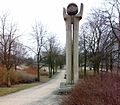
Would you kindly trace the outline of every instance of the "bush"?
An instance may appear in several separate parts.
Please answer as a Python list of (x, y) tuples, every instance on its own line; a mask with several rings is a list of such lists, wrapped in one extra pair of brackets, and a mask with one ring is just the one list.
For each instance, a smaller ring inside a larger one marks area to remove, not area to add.
[[(36, 76), (29, 74), (24, 71), (16, 71), (10, 70), (10, 77), (11, 83), (12, 85), (22, 83), (28, 83), (35, 82), (37, 80)], [(6, 69), (1, 67), (0, 70), (0, 87), (7, 86), (7, 70)]]
[(28, 83), (35, 82), (37, 79), (37, 77), (31, 74), (29, 74), (24, 71), (17, 71), (16, 76), (17, 74), (17, 78), (18, 76), (21, 80), (18, 82), (23, 83)]
[(3, 86), (7, 84), (6, 78), (7, 76), (7, 71), (5, 69), (1, 68), (0, 69), (0, 86)]
[(24, 69), (25, 72), (32, 75), (37, 75), (37, 71), (36, 68), (35, 68), (31, 66), (29, 67)]
[[(7, 86), (7, 70), (5, 68), (1, 67), (0, 68), (0, 86)], [(11, 84), (15, 84), (19, 83), (20, 79), (21, 78), (17, 77), (16, 72), (12, 70), (10, 70), (10, 74)]]
[(62, 101), (61, 105), (120, 105), (120, 76), (114, 75), (113, 75), (106, 74), (101, 77), (102, 76), (93, 76), (89, 77), (86, 79), (79, 82), (79, 84), (77, 84), (70, 95), (64, 97), (63, 101)]
[[(37, 68), (33, 67), (29, 67), (23, 70), (25, 71), (25, 72), (32, 75), (36, 76), (37, 74)], [(47, 71), (45, 69), (41, 69), (40, 71), (40, 75), (43, 76), (48, 76), (49, 75)]]

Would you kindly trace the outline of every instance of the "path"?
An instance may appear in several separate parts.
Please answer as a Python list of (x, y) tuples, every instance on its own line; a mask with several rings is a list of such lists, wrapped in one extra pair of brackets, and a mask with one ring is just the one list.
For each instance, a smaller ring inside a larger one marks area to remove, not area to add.
[[(23, 90), (19, 92), (18, 92), (8, 95), (0, 97), (0, 105), (57, 105), (57, 102), (55, 102), (57, 98), (56, 99), (56, 95), (53, 95), (53, 92), (59, 88), (60, 82), (66, 81), (64, 79), (65, 70), (62, 70), (59, 74), (58, 76), (57, 76), (53, 79), (48, 82), (41, 85), (39, 85), (29, 89)], [(58, 95), (57, 97), (59, 97)]]

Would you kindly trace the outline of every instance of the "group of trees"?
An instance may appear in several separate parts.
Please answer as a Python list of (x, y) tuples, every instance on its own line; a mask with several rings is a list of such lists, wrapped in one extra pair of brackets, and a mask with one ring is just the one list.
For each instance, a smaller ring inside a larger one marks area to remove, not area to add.
[[(38, 73), (37, 74), (38, 81), (40, 81), (40, 69), (44, 66), (48, 66), (49, 68), (49, 77), (50, 77), (57, 72), (57, 68), (65, 63), (63, 59), (64, 59), (64, 56), (62, 54), (62, 50), (60, 47), (60, 45), (57, 40), (55, 35), (49, 34), (52, 36), (47, 36), (48, 34), (46, 29), (45, 31), (45, 27), (41, 24), (43, 23), (36, 22), (35, 24), (32, 28), (32, 35), (31, 33), (32, 39), (30, 39), (35, 41), (34, 48), (31, 48), (33, 47), (23, 45), (19, 40), (19, 39), (21, 36), (18, 31), (17, 27), (18, 26), (11, 21), (10, 22), (9, 15), (6, 13), (5, 13), (0, 16), (0, 67), (3, 67), (7, 72), (7, 85), (10, 86), (11, 86), (11, 82), (10, 73), (11, 69), (12, 69), (16, 70), (17, 68), (16, 67), (23, 63), (26, 64), (34, 64), (37, 68)], [(37, 59), (29, 58), (26, 55), (30, 52), (28, 51), (32, 51), (32, 54), (33, 52), (36, 58)]]
[(47, 36), (48, 34), (47, 30), (45, 28), (42, 24), (43, 23), (38, 22), (31, 28), (33, 29), (32, 34), (34, 40), (35, 42), (35, 46), (36, 44), (35, 50), (34, 50), (30, 48), (35, 54), (36, 61), (37, 65), (37, 69), (38, 73), (37, 80), (40, 81), (40, 70), (43, 66), (47, 66), (49, 69), (49, 76), (51, 79), (52, 75), (53, 75), (57, 72), (58, 66), (60, 67), (64, 65), (65, 63), (64, 57), (65, 57), (63, 53), (62, 54), (62, 50), (59, 42), (54, 34), (50, 33), (49, 32), (49, 36)]
[[(119, 70), (120, 66), (120, 8), (120, 1), (118, 0), (108, 0), (109, 3), (105, 7), (104, 9), (96, 9), (92, 11), (88, 18), (86, 23), (83, 24), (80, 30), (79, 53), (80, 60), (79, 58), (80, 66), (85, 68), (84, 69), (84, 73), (86, 76), (86, 69), (88, 66), (93, 69), (95, 74), (99, 72), (99, 68), (104, 69), (108, 71), (109, 70), (113, 71), (113, 68), (117, 67), (117, 71)], [(19, 34), (17, 29), (17, 25), (10, 21), (7, 14), (6, 13), (0, 16), (0, 63), (7, 71), (7, 76), (8, 86), (12, 85), (11, 84), (10, 79), (10, 71), (13, 67), (15, 70), (17, 65), (24, 61), (29, 61), (30, 63), (30, 60), (26, 60), (25, 56), (29, 51), (30, 50), (35, 54), (37, 71), (38, 71), (37, 80), (40, 81), (40, 69), (44, 66), (50, 67), (49, 68), (49, 77), (52, 77), (57, 71), (58, 65), (61, 69), (65, 62), (65, 53), (61, 47), (59, 41), (57, 40), (55, 35), (51, 33), (48, 33), (44, 26), (40, 22), (36, 22), (34, 26), (32, 28), (32, 32), (31, 34), (33, 38), (31, 39), (35, 41), (34, 48), (32, 48), (28, 46), (24, 46), (19, 40), (20, 35)], [(31, 58), (32, 62), (34, 62), (33, 58), (32, 60)], [(28, 50), (25, 49), (30, 49)]]
[(0, 65), (5, 68), (5, 69), (7, 72), (7, 80), (8, 86), (11, 86), (10, 76), (10, 72), (11, 68), (15, 68), (16, 70), (16, 66), (22, 62), (20, 61), (24, 58), (23, 57), (26, 53), (24, 46), (20, 43), (18, 39), (20, 35), (17, 32), (17, 25), (12, 22), (11, 20), (11, 23), (8, 19), (8, 15), (6, 12), (4, 15), (3, 13), (0, 17)]
[(107, 3), (109, 10), (105, 5), (105, 9), (96, 9), (92, 11), (90, 15), (87, 19), (87, 22), (82, 25), (80, 32), (80, 41), (79, 45), (80, 51), (80, 66), (84, 66), (84, 74), (86, 74), (86, 67), (94, 68), (93, 69), (95, 74), (98, 73), (99, 73), (100, 67), (102, 71), (104, 68), (107, 72), (109, 70), (112, 72), (115, 67), (117, 67), (117, 71), (119, 70), (120, 66), (120, 28), (120, 8), (119, 10), (120, 5), (120, 1), (118, 0), (109, 0), (109, 3)]

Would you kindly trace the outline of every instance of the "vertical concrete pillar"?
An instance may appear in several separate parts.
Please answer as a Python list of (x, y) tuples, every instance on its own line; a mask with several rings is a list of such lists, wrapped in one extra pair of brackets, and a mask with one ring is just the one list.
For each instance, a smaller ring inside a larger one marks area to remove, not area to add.
[(74, 43), (73, 47), (74, 49), (73, 53), (74, 51), (73, 55), (74, 59), (73, 63), (74, 75), (74, 83), (76, 83), (77, 82), (79, 78), (78, 71), (78, 42), (79, 28), (79, 19), (75, 17), (74, 20), (74, 25), (73, 23), (74, 27), (73, 25), (74, 28), (73, 33), (74, 37), (73, 41), (74, 39), (73, 43), (74, 41), (73, 45)]
[(72, 35), (71, 28), (71, 18), (68, 16), (66, 19), (66, 70), (67, 76), (66, 80), (67, 84), (71, 84), (72, 79), (71, 81), (72, 76), (71, 78), (72, 73), (71, 75), (72, 70), (71, 72), (72, 69), (71, 68), (72, 63), (71, 65), (71, 49), (72, 43), (71, 39), (72, 41), (71, 33)]

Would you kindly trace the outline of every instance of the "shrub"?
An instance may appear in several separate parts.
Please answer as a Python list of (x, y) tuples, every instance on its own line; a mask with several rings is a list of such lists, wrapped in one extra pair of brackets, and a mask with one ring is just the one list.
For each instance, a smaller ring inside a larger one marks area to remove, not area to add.
[[(32, 75), (36, 76), (37, 74), (37, 69), (34, 67), (29, 67), (23, 70), (25, 71), (25, 72)], [(49, 75), (47, 71), (42, 69), (40, 71), (40, 75), (43, 76), (48, 76)]]
[(70, 95), (64, 97), (63, 101), (62, 101), (61, 105), (120, 105), (120, 76), (114, 75), (113, 75), (106, 74), (101, 77), (102, 76), (93, 76), (89, 77), (86, 79), (79, 82), (75, 87)]
[[(7, 86), (7, 70), (5, 68), (1, 67), (0, 68), (0, 86)], [(15, 84), (19, 83), (20, 79), (21, 78), (17, 77), (16, 72), (12, 70), (10, 70), (10, 74), (11, 84)]]
[[(35, 82), (37, 79), (36, 75), (35, 77), (36, 71), (35, 72), (33, 68), (30, 69), (25, 71), (18, 71), (10, 70), (10, 77), (11, 83), (12, 85), (22, 83), (28, 83)], [(7, 71), (4, 67), (0, 67), (0, 87), (3, 86), (7, 86)]]
[(37, 75), (37, 71), (36, 68), (29, 66), (31, 67), (29, 67), (23, 70), (27, 72), (26, 73), (33, 75)]
[(5, 69), (1, 68), (0, 69), (0, 86), (3, 86), (7, 84), (6, 78), (7, 76), (7, 71)]
[(18, 76), (21, 80), (18, 82), (23, 83), (28, 83), (35, 82), (37, 79), (37, 77), (31, 74), (29, 74), (24, 71), (17, 71), (16, 76), (17, 74), (17, 78)]

